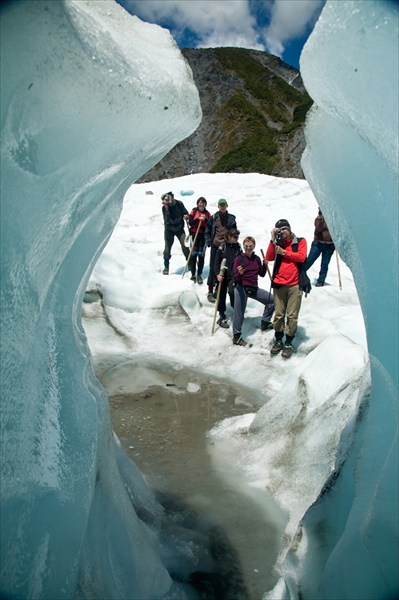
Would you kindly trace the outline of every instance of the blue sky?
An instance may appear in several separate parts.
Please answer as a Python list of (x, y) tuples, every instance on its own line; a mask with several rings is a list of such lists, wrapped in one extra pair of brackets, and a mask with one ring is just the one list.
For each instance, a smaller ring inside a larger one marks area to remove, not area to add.
[(117, 0), (127, 11), (145, 21), (158, 24), (170, 30), (180, 48), (188, 47), (199, 48), (229, 46), (249, 48), (266, 51), (278, 56), (285, 62), (299, 69), (299, 57), (303, 46), (311, 32), (326, 0)]

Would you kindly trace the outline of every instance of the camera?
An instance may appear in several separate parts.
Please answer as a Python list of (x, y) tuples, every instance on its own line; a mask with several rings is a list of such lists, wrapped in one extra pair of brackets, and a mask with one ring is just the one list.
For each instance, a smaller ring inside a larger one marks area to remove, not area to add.
[(281, 229), (276, 229), (275, 232), (275, 241), (277, 245), (281, 245), (282, 243), (282, 234)]

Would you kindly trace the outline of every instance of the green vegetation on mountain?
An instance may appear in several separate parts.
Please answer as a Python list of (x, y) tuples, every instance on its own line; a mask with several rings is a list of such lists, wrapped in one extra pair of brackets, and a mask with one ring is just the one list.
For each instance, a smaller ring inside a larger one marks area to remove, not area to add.
[(228, 172), (232, 171), (247, 172), (262, 172), (265, 168), (269, 171), (273, 170), (274, 163), (273, 158), (278, 152), (278, 147), (274, 141), (274, 130), (270, 128), (262, 114), (238, 92), (218, 110), (218, 118), (220, 122), (220, 134), (223, 140), (219, 149), (222, 156), (211, 169), (211, 172)]
[(239, 48), (210, 48), (206, 49), (183, 49), (183, 54), (190, 66), (199, 92), (203, 115), (202, 123), (191, 136), (178, 144), (150, 171), (139, 181), (147, 181), (201, 172), (256, 172), (284, 177), (303, 177), (300, 161), (305, 144), (303, 131), (306, 114), (312, 102), (303, 85), (299, 72), (276, 57), (265, 52)]

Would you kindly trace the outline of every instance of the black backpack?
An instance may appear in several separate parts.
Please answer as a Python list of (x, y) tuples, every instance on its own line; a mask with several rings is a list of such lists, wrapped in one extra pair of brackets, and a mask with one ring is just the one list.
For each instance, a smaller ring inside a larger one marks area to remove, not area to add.
[[(304, 268), (306, 261), (302, 263), (297, 263), (298, 273), (298, 283), (299, 289), (305, 293), (305, 298), (309, 294), (312, 288), (310, 280)], [(275, 261), (272, 278), (272, 287), (275, 288), (280, 287), (279, 285), (274, 283), (274, 279), (277, 274), (282, 260), (282, 256), (278, 255)], [(298, 238), (298, 243), (292, 244), (292, 248), (293, 252), (297, 252), (299, 243), (303, 238)]]

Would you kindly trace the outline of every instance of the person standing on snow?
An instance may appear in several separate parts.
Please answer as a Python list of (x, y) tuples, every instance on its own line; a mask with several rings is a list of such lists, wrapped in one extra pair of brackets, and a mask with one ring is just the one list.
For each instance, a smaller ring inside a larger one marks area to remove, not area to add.
[[(298, 283), (299, 273), (299, 265), (305, 262), (307, 253), (307, 246), (305, 238), (299, 238), (291, 231), (291, 227), (288, 221), (280, 218), (271, 232), (271, 240), (267, 249), (266, 256), (267, 261), (275, 261), (272, 278), (272, 286), (274, 290), (275, 314), (273, 324), (275, 335), (274, 341), (270, 354), (275, 355), (281, 351), (284, 358), (290, 358), (293, 352), (292, 342), (296, 333), (302, 296)], [(282, 343), (285, 332), (285, 344)]]
[[(204, 197), (200, 197), (197, 201), (197, 206), (190, 211), (188, 221), (189, 225), (189, 229), (193, 244), (195, 238), (195, 244), (192, 250), (189, 267), (192, 275), (191, 280), (199, 284), (203, 284), (202, 274), (206, 249), (205, 232), (207, 223), (211, 216), (209, 212), (206, 209), (207, 202)], [(197, 277), (196, 279), (197, 259), (198, 263)]]
[(215, 302), (214, 290), (215, 280), (215, 274), (214, 267), (217, 249), (224, 241), (224, 236), (227, 230), (237, 228), (236, 217), (227, 211), (228, 205), (227, 201), (221, 198), (218, 202), (218, 210), (208, 221), (205, 235), (207, 246), (211, 248), (209, 268), (209, 273), (207, 282), (208, 286), (208, 293), (207, 297), (210, 302)]
[(267, 270), (267, 262), (265, 258), (263, 261), (254, 253), (255, 243), (255, 238), (248, 236), (243, 241), (244, 252), (235, 258), (233, 268), (235, 284), (234, 291), (233, 337), (233, 344), (246, 347), (247, 343), (241, 338), (241, 330), (248, 298), (256, 300), (265, 306), (261, 322), (261, 330), (273, 329), (271, 319), (274, 309), (274, 303), (272, 294), (264, 289), (258, 287), (258, 276), (264, 277)]
[(164, 260), (164, 266), (163, 275), (169, 275), (169, 264), (171, 256), (171, 250), (176, 236), (180, 243), (182, 251), (187, 261), (189, 250), (185, 245), (184, 221), (188, 219), (188, 212), (183, 203), (179, 200), (175, 200), (172, 192), (169, 192), (162, 195), (162, 211), (164, 222), (164, 237), (165, 243), (163, 256)]
[[(225, 234), (224, 242), (217, 249), (214, 268), (215, 276), (220, 286), (218, 307), (219, 317), (217, 324), (223, 328), (229, 327), (226, 317), (226, 301), (227, 291), (229, 294), (231, 308), (234, 308), (234, 290), (233, 265), (236, 257), (243, 252), (238, 240), (240, 233), (237, 229), (230, 229)], [(220, 272), (222, 259), (226, 259), (226, 268), (221, 276)]]
[(334, 252), (335, 247), (324, 218), (319, 207), (318, 216), (317, 216), (314, 222), (315, 227), (314, 236), (310, 251), (305, 263), (304, 270), (307, 271), (318, 258), (321, 253), (321, 264), (318, 278), (316, 283), (316, 287), (320, 287), (324, 286), (328, 270), (329, 263)]

